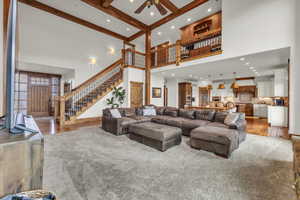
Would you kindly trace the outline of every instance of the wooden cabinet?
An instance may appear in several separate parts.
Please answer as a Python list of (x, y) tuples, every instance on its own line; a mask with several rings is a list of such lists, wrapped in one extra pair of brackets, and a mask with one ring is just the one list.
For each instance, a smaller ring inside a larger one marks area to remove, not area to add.
[(253, 116), (253, 104), (249, 103), (239, 103), (241, 104), (237, 104), (237, 108), (238, 112), (246, 113), (244, 114), (247, 116)]
[(273, 81), (262, 81), (257, 83), (257, 91), (258, 89), (257, 96), (260, 97), (273, 97), (274, 95), (274, 86)]
[(178, 87), (179, 101), (178, 106), (179, 104), (179, 108), (184, 108), (184, 106), (192, 106), (192, 84), (187, 82), (181, 82), (183, 83), (179, 83)]
[(268, 123), (272, 126), (288, 127), (288, 107), (282, 106), (268, 106)]

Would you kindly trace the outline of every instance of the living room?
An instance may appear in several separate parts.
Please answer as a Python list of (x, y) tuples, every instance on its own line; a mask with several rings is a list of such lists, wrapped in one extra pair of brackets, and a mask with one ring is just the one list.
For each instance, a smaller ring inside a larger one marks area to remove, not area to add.
[(1, 115), (0, 126), (5, 126), (0, 135), (0, 198), (12, 199), (13, 195), (35, 198), (58, 199), (266, 199), (297, 199), (300, 190), (298, 164), (299, 140), (297, 136), (300, 130), (297, 120), (300, 116), (299, 94), (296, 89), (299, 84), (299, 37), (299, 14), (296, 9), (300, 6), (298, 0), (244, 0), (151, 0), (147, 1), (129, 0), (71, 0), (4, 0), (0, 5), (3, 27), (1, 40), (3, 47), (0, 59), (5, 65), (1, 68), (0, 99)]

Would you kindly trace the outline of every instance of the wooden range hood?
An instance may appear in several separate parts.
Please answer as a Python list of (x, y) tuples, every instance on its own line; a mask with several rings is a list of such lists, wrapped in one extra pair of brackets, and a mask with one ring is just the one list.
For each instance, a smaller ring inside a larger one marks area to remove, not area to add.
[(239, 86), (239, 88), (233, 89), (233, 91), (235, 95), (235, 97), (238, 97), (238, 94), (241, 93), (249, 93), (253, 95), (255, 97), (257, 97), (257, 89), (255, 85), (254, 86), (250, 85), (252, 86)]

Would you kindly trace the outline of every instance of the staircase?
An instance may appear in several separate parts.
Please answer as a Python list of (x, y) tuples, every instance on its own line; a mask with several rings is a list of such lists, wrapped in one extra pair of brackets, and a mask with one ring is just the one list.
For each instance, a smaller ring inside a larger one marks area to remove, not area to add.
[(55, 102), (55, 119), (59, 122), (61, 127), (71, 124), (75, 123), (76, 119), (87, 110), (104, 97), (112, 91), (114, 87), (115, 87), (122, 83), (123, 79), (123, 71), (122, 69), (123, 59), (120, 59), (105, 69), (83, 83), (65, 95), (60, 97), (57, 97)]

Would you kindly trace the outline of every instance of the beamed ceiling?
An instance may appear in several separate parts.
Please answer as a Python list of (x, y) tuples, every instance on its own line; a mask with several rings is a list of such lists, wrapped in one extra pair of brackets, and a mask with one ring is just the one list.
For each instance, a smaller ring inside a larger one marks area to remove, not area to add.
[[(86, 27), (102, 33), (110, 35), (121, 40), (131, 41), (141, 36), (148, 30), (156, 31), (160, 29), (167, 31), (169, 30), (167, 26), (175, 26), (177, 30), (173, 30), (173, 34), (168, 32), (169, 36), (163, 36), (157, 39), (160, 40), (172, 40), (174, 38), (179, 36), (179, 28), (194, 21), (202, 18), (211, 14), (207, 12), (207, 8), (212, 8), (212, 13), (221, 10), (221, 0), (160, 0), (161, 4), (169, 11), (163, 17), (154, 6), (145, 9), (139, 14), (135, 14), (134, 11), (146, 0), (71, 0), (18, 0), (21, 2), (33, 7), (37, 8), (65, 19), (82, 25)], [(186, 20), (191, 17), (191, 22)]]

